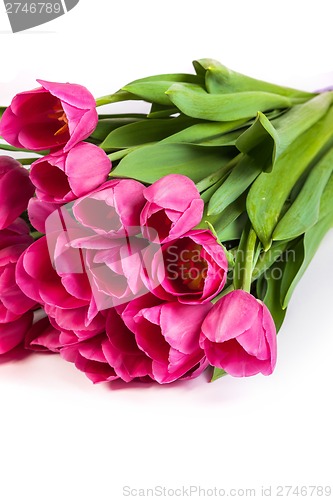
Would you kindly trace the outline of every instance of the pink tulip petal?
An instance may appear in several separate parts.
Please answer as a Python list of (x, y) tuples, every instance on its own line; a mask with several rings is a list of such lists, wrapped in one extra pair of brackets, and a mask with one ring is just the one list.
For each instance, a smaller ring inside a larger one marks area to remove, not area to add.
[(222, 298), (208, 314), (203, 323), (202, 328), (202, 332), (210, 341), (218, 343), (227, 341), (236, 337), (245, 331), (250, 329), (256, 318), (259, 312), (259, 305), (252, 296), (241, 290), (235, 290)]
[(260, 360), (266, 360), (270, 358), (270, 350), (266, 338), (263, 334), (262, 330), (263, 316), (263, 312), (262, 308), (259, 308), (258, 314), (254, 322), (249, 330), (247, 330), (242, 334), (238, 335), (237, 340), (238, 342), (248, 354), (255, 357)]
[(180, 353), (188, 355), (197, 352), (199, 348), (199, 337), (202, 323), (212, 306), (210, 303), (202, 305), (190, 306), (192, 305), (185, 305), (175, 302), (162, 305), (160, 316), (160, 322), (162, 334), (169, 345)]
[(45, 229), (45, 222), (49, 215), (55, 211), (57, 207), (55, 204), (46, 202), (36, 198), (31, 198), (28, 207), (28, 211), (29, 219), (33, 227), (38, 231), (45, 234), (46, 230)]
[(269, 370), (270, 364), (269, 360), (259, 360), (255, 357), (248, 354), (239, 344), (236, 339), (232, 339), (222, 343), (223, 344), (215, 344), (206, 339), (203, 346), (208, 360), (214, 366), (221, 368), (231, 375), (237, 377), (246, 377), (255, 375), (261, 372), (265, 374), (269, 374)]
[(30, 311), (18, 319), (12, 322), (4, 324), (0, 324), (0, 354), (3, 354), (11, 350), (22, 342), (24, 338), (32, 323), (33, 315)]
[(21, 166), (18, 162), (9, 157), (4, 156), (0, 158), (0, 197), (1, 201), (0, 210), (0, 230), (5, 228), (9, 225), (26, 210), (29, 200), (34, 195), (34, 187), (30, 180), (28, 171)]

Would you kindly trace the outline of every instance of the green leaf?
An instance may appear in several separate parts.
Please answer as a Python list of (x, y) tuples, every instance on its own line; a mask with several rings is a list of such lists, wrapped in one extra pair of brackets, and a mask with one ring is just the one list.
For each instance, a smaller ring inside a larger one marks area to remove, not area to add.
[(333, 226), (333, 210), (324, 217), (318, 223), (311, 227), (297, 243), (293, 248), (295, 259), (288, 259), (285, 266), (281, 287), (281, 304), (284, 309), (287, 307), (296, 286), (304, 274), (311, 261), (320, 245), (321, 242), (325, 235)]
[(101, 146), (105, 150), (118, 149), (135, 147), (146, 143), (157, 142), (183, 129), (193, 123), (193, 120), (186, 117), (181, 116), (176, 118), (158, 119), (146, 119), (146, 120), (128, 124), (114, 130), (107, 136)]
[[(201, 197), (206, 205), (205, 212), (206, 219), (208, 217), (207, 210), (208, 206), (207, 205), (211, 197), (224, 181), (225, 177), (228, 174), (222, 174), (220, 173), (224, 171), (226, 172), (230, 171), (228, 166), (230, 162), (223, 167), (225, 168), (219, 169), (216, 173), (216, 177), (222, 176), (221, 177), (217, 182), (206, 189), (205, 191), (201, 193)], [(204, 179), (197, 184), (198, 185), (199, 185), (206, 180)]]
[(301, 105), (297, 105), (282, 115), (270, 121), (264, 114), (259, 112), (255, 121), (236, 141), (236, 146), (240, 151), (249, 155), (261, 166), (263, 171), (270, 171), (275, 162), (286, 148), (299, 136), (315, 124), (321, 118), (326, 114), (333, 101), (333, 94), (325, 93), (327, 94), (321, 94)]
[(282, 242), (274, 242), (271, 247), (267, 252), (263, 252), (261, 253), (254, 269), (252, 277), (253, 281), (257, 280), (261, 275), (266, 273), (266, 272), (275, 262), (279, 260), (287, 249), (288, 245), (289, 245), (289, 241), (284, 241)]
[(224, 94), (210, 94), (206, 92), (200, 87), (187, 84), (175, 83), (166, 91), (166, 94), (179, 110), (189, 116), (201, 119), (215, 121), (229, 121), (254, 118), (260, 110), (262, 112), (277, 108), (287, 108), (292, 106), (297, 103), (290, 98), (280, 95), (257, 91), (239, 92)]
[(170, 108), (170, 101), (165, 93), (174, 82), (183, 82), (190, 83), (200, 88), (200, 80), (196, 75), (182, 74), (168, 74), (164, 75), (157, 75), (136, 80), (128, 84), (121, 89), (124, 91), (133, 94), (139, 98), (149, 102), (169, 106)]
[(228, 373), (226, 372), (222, 369), (214, 367), (214, 369), (212, 377), (210, 381), (211, 382), (213, 382), (219, 379), (220, 378), (224, 377)]
[(131, 152), (124, 157), (116, 168), (111, 172), (111, 176), (133, 178), (142, 182), (148, 183), (152, 183), (162, 177), (171, 173), (183, 174), (189, 177), (195, 182), (199, 182), (201, 179), (223, 167), (232, 157), (233, 152), (225, 148), (207, 148), (198, 146), (183, 144), (167, 144), (160, 143), (153, 145), (143, 146)]
[(242, 152), (250, 156), (257, 164), (261, 166), (261, 170), (266, 171), (270, 171), (275, 160), (276, 150), (276, 145), (279, 144), (279, 138), (277, 132), (271, 123), (263, 113), (258, 112), (255, 122), (244, 132), (239, 136), (236, 142), (236, 147)]
[(91, 138), (101, 142), (110, 134), (110, 132), (122, 126), (141, 121), (147, 117), (144, 115), (137, 115), (137, 117), (130, 117), (124, 116), (124, 117), (102, 118), (99, 120), (96, 128), (89, 138)]
[(194, 74), (184, 73), (173, 73), (168, 74), (163, 74), (153, 75), (146, 77), (141, 78), (134, 81), (130, 82), (130, 85), (140, 83), (152, 83), (164, 81), (165, 82), (182, 82), (189, 83), (198, 84), (202, 85), (204, 82), (204, 78)]
[(333, 209), (333, 174), (332, 174), (326, 186), (322, 195), (320, 206), (320, 213), (318, 217), (323, 218), (330, 213)]
[(268, 271), (267, 271), (265, 275), (266, 285), (266, 292), (263, 301), (268, 308), (273, 318), (276, 328), (277, 332), (279, 331), (282, 325), (285, 318), (286, 313), (286, 309), (282, 308), (280, 300), (281, 288), (281, 282), (283, 270), (283, 264), (280, 262)]
[(249, 91), (253, 90), (266, 92), (304, 99), (312, 98), (315, 94), (277, 85), (260, 80), (252, 78), (229, 69), (216, 60), (210, 59), (203, 59), (192, 62), (198, 75), (205, 78), (205, 82), (208, 93), (229, 93)]
[(177, 108), (175, 107), (165, 106), (160, 104), (154, 103), (152, 103), (149, 114), (148, 113), (147, 118), (151, 119), (156, 118), (169, 118), (173, 115), (179, 112)]
[(208, 208), (208, 215), (215, 215), (220, 213), (231, 203), (244, 193), (260, 173), (261, 171), (260, 166), (249, 157), (244, 155), (240, 160), (237, 166), (233, 170), (217, 191), (212, 195)]
[(215, 229), (219, 232), (225, 229), (230, 224), (238, 218), (246, 209), (246, 193), (245, 193), (232, 203), (227, 206), (222, 212), (215, 216), (209, 216), (209, 220), (214, 224)]
[(287, 147), (275, 163), (273, 170), (269, 173), (262, 172), (255, 181), (250, 189), (247, 200), (247, 210), (255, 231), (262, 242), (266, 250), (270, 247), (273, 232), (280, 218), (285, 203), (293, 187), (311, 163), (333, 136), (333, 110), (331, 107), (327, 114), (310, 128), (294, 140), (291, 145)]
[[(233, 145), (238, 137), (243, 132), (240, 128), (247, 122), (244, 120), (236, 120), (238, 121), (226, 122), (203, 122), (195, 124), (163, 140), (163, 142), (176, 142), (195, 143), (203, 145)], [(228, 134), (230, 132), (233, 134)]]
[[(319, 217), (321, 198), (325, 187), (333, 171), (333, 149), (331, 149), (315, 166), (310, 173), (295, 201), (284, 215), (275, 228), (273, 235), (273, 240), (282, 240), (295, 238), (302, 234), (318, 221)], [(331, 206), (333, 210), (333, 201), (331, 201)]]
[(233, 275), (233, 284), (235, 289), (242, 289), (246, 270), (246, 264), (248, 243), (251, 227), (248, 223), (242, 233), (237, 251), (236, 253), (234, 270)]
[(243, 213), (233, 221), (223, 228), (221, 229), (217, 226), (216, 230), (219, 237), (223, 242), (229, 241), (240, 240), (243, 231), (246, 225), (248, 224), (249, 220), (246, 213)]
[[(232, 158), (228, 163), (223, 165), (220, 169), (205, 177), (201, 181), (197, 183), (196, 187), (200, 193), (206, 192), (209, 188), (214, 188), (214, 186), (224, 178), (226, 174), (230, 172), (235, 165), (237, 165), (238, 160), (238, 156)], [(206, 193), (203, 198), (206, 204), (208, 202), (211, 196), (207, 197)], [(217, 190), (215, 189), (212, 191), (214, 192)]]
[(279, 140), (275, 142), (276, 149), (275, 154), (275, 158), (276, 160), (288, 146), (298, 137), (320, 120), (328, 111), (333, 102), (333, 93), (328, 92), (317, 95), (303, 104), (297, 105), (290, 109), (285, 113), (277, 118), (273, 118), (272, 123), (277, 133)]

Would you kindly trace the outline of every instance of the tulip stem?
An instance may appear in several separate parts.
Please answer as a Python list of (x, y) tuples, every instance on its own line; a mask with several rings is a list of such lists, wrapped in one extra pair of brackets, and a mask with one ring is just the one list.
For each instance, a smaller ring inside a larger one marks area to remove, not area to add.
[(30, 233), (30, 235), (35, 241), (39, 239), (44, 236), (44, 234), (40, 232), (36, 231), (34, 231)]
[(19, 158), (18, 160), (21, 165), (30, 165), (38, 159), (37, 157), (33, 158)]
[(244, 270), (242, 284), (242, 289), (247, 292), (250, 292), (252, 279), (253, 267), (257, 237), (256, 233), (253, 228), (251, 228), (248, 237), (245, 252), (244, 266)]
[(226, 288), (224, 288), (222, 292), (211, 300), (212, 303), (214, 304), (219, 301), (222, 297), (233, 291), (235, 289), (233, 284), (232, 284)]

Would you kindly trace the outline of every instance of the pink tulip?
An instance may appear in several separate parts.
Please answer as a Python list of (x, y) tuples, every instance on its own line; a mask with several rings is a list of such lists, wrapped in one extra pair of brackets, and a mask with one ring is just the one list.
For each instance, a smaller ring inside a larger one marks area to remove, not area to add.
[(142, 253), (146, 246), (146, 241), (142, 238), (109, 238), (105, 236), (96, 237), (92, 236), (84, 238), (80, 238), (71, 242), (71, 247), (85, 249), (85, 253), (86, 259), (85, 264), (96, 305), (99, 310), (104, 310), (127, 302), (139, 296), (148, 292), (141, 276), (145, 270)]
[(17, 319), (8, 323), (0, 323), (0, 355), (6, 353), (10, 351), (17, 346), (23, 341), (25, 336), (31, 325), (33, 320), (33, 312), (28, 312), (23, 315)]
[(101, 335), (100, 337), (94, 337), (78, 344), (61, 349), (60, 354), (65, 360), (75, 364), (76, 368), (86, 374), (86, 375), (93, 383), (108, 382), (115, 380), (119, 378), (111, 365), (108, 362), (102, 348), (102, 342), (105, 341), (105, 335)]
[(77, 144), (66, 153), (61, 150), (53, 154), (41, 158), (34, 162), (31, 166), (30, 178), (36, 187), (37, 198), (44, 202), (53, 203), (66, 203), (85, 195), (105, 182), (111, 169), (111, 163), (105, 152), (97, 146), (87, 143), (82, 142)]
[(146, 202), (141, 214), (141, 224), (143, 228), (143, 234), (149, 237), (149, 229), (151, 228), (158, 232), (159, 238), (162, 243), (166, 243), (183, 235), (188, 231), (194, 228), (202, 219), (204, 203), (195, 185), (192, 180), (185, 176), (176, 174), (171, 174), (164, 177), (145, 189), (144, 194)]
[(154, 304), (158, 299), (145, 295), (128, 304), (122, 313), (122, 317), (125, 323), (134, 334), (138, 346), (152, 361), (152, 372), (151, 377), (160, 384), (169, 383), (179, 379), (195, 378), (207, 367), (207, 362), (203, 352), (199, 345), (199, 339), (202, 322), (212, 306), (210, 303), (193, 306), (180, 304), (176, 302), (162, 304), (145, 307), (147, 302)]
[(48, 317), (43, 317), (43, 318), (35, 322), (32, 326), (28, 331), (25, 337), (25, 348), (31, 350), (45, 352), (53, 352), (57, 353), (63, 345), (61, 340), (66, 341), (60, 337), (62, 337), (62, 332), (52, 326)]
[(102, 348), (108, 362), (112, 366), (119, 377), (127, 383), (135, 379), (148, 376), (152, 376), (152, 361), (137, 345), (134, 333), (128, 329), (123, 320), (114, 309), (110, 309), (109, 312), (106, 326), (107, 338), (102, 344)]
[(30, 181), (28, 171), (21, 166), (19, 162), (12, 158), (7, 156), (0, 156), (0, 198), (1, 202), (0, 207), (0, 230), (5, 228), (9, 225), (26, 210), (29, 200), (34, 195), (34, 187)]
[(41, 80), (37, 80), (41, 87), (33, 90), (23, 92), (16, 95), (2, 117), (0, 125), (0, 133), (6, 141), (16, 147), (34, 150), (45, 150), (63, 147), (65, 152), (69, 151), (74, 145), (87, 138), (93, 131), (97, 125), (98, 119), (94, 97), (85, 87), (79, 85), (67, 83), (54, 83)]
[(163, 303), (152, 295), (148, 294), (133, 301), (117, 312), (113, 307), (107, 312), (106, 330), (89, 338), (76, 341), (60, 332), (56, 333), (46, 319), (42, 320), (43, 324), (33, 327), (28, 335), (30, 349), (58, 351), (65, 360), (71, 362), (91, 380), (95, 383), (111, 381), (118, 379), (128, 382), (135, 380), (154, 380), (161, 384), (172, 382), (179, 379), (184, 380), (199, 376), (208, 365), (207, 361), (199, 345), (199, 338), (202, 321), (211, 307), (211, 304), (192, 306), (181, 305), (177, 303)]
[(156, 295), (165, 300), (177, 300), (182, 303), (187, 304), (208, 302), (221, 292), (225, 284), (228, 270), (228, 263), (224, 250), (210, 230), (192, 230), (178, 239), (162, 245), (163, 260), (156, 254), (152, 260), (152, 267), (153, 285), (159, 280), (161, 287), (150, 288), (150, 280), (146, 280), (148, 288)]
[[(24, 294), (43, 306), (53, 328), (60, 331), (62, 336), (59, 340), (59, 346), (67, 346), (90, 339), (105, 330), (105, 317), (104, 310), (122, 302), (126, 302), (138, 294), (147, 292), (143, 285), (140, 274), (136, 267), (140, 263), (143, 238), (133, 239), (129, 250), (129, 241), (122, 238), (133, 231), (140, 232), (139, 215), (144, 202), (142, 193), (144, 186), (133, 180), (114, 180), (106, 183), (88, 195), (80, 198), (74, 203), (73, 210), (67, 210), (66, 206), (47, 204), (46, 209), (39, 199), (30, 204), (29, 214), (32, 221), (38, 229), (45, 230), (47, 236), (39, 239), (28, 248), (20, 258), (16, 270), (16, 281)], [(54, 339), (48, 341), (46, 336), (39, 344), (52, 350), (54, 346)]]
[(59, 209), (59, 205), (57, 204), (45, 202), (35, 197), (30, 199), (28, 206), (28, 215), (31, 225), (38, 231), (45, 234), (46, 231), (45, 224), (46, 221), (49, 216), (50, 215)]
[(52, 264), (46, 237), (36, 240), (21, 256), (16, 266), (16, 282), (23, 292), (29, 297), (43, 306), (46, 313), (49, 317), (53, 327), (71, 336), (71, 342), (92, 337), (105, 329), (105, 318), (96, 310), (88, 278), (82, 267), (80, 251), (69, 248), (67, 253), (62, 261), (62, 265), (66, 260), (69, 268), (64, 267), (57, 273)]
[(26, 296), (17, 285), (15, 277), (15, 271), (18, 259), (25, 250), (33, 241), (29, 234), (29, 228), (23, 220), (19, 219), (5, 229), (0, 231), (0, 352), (1, 354), (10, 350), (19, 344), (22, 340), (32, 321), (32, 314), (31, 310), (35, 305), (35, 301)]
[(247, 292), (240, 290), (236, 290), (223, 297), (216, 303), (203, 322), (200, 344), (205, 353), (210, 364), (224, 370), (231, 375), (238, 377), (251, 376), (260, 372), (265, 375), (271, 374), (275, 368), (276, 360), (276, 330), (274, 322), (266, 305)]
[(92, 230), (101, 235), (127, 236), (133, 234), (137, 234), (140, 230), (140, 212), (144, 205), (145, 201), (143, 194), (145, 187), (140, 183), (134, 180), (128, 179), (123, 179), (119, 180), (112, 180), (104, 184), (88, 195), (78, 200), (74, 203), (73, 210), (74, 215), (77, 221), (85, 227)]

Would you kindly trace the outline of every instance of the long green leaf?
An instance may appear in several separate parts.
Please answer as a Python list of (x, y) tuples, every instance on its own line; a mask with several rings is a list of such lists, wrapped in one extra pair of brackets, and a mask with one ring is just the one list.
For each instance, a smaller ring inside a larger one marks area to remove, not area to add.
[(266, 292), (263, 301), (270, 311), (272, 315), (276, 328), (277, 332), (279, 331), (283, 323), (286, 313), (286, 309), (281, 306), (280, 300), (281, 288), (281, 284), (283, 269), (283, 264), (280, 262), (272, 268), (266, 272), (265, 276), (266, 284)]
[(101, 146), (105, 150), (120, 149), (125, 148), (129, 148), (148, 143), (160, 141), (169, 136), (174, 134), (192, 124), (194, 120), (181, 116), (176, 118), (158, 119), (148, 119), (134, 123), (130, 123), (121, 127), (111, 131), (109, 135), (105, 139)]
[(143, 99), (149, 102), (163, 105), (170, 106), (170, 101), (166, 94), (166, 92), (174, 82), (180, 82), (189, 83), (200, 88), (201, 80), (196, 75), (182, 74), (167, 74), (163, 75), (157, 75), (136, 80), (124, 86), (122, 90), (131, 94), (133, 94), (138, 98)]
[(266, 251), (270, 246), (273, 232), (280, 218), (283, 207), (294, 185), (311, 163), (333, 136), (333, 108), (330, 108), (327, 114), (319, 121), (300, 136), (284, 151), (276, 162), (271, 173), (261, 173), (251, 187), (247, 200), (247, 210), (255, 231), (262, 242)]
[(205, 82), (208, 93), (229, 93), (249, 91), (253, 90), (267, 92), (275, 94), (279, 94), (285, 96), (307, 99), (315, 95), (315, 94), (294, 89), (278, 85), (252, 78), (229, 69), (217, 61), (212, 59), (201, 59), (193, 62), (194, 67), (198, 75), (205, 78)]
[(320, 206), (320, 215), (319, 213), (320, 218), (323, 218), (327, 216), (333, 209), (333, 174), (332, 174), (326, 185), (326, 186), (322, 195)]
[(271, 93), (256, 91), (238, 92), (226, 94), (210, 94), (206, 92), (200, 87), (187, 84), (175, 83), (166, 92), (166, 94), (174, 104), (178, 107), (180, 111), (191, 117), (207, 120), (216, 121), (230, 121), (253, 118), (257, 116), (258, 111), (264, 112), (276, 108), (288, 108), (298, 103), (287, 97)]
[(239, 136), (236, 142), (236, 147), (242, 152), (250, 156), (259, 166), (260, 164), (263, 171), (270, 170), (275, 160), (276, 152), (276, 145), (279, 144), (279, 137), (276, 130), (271, 123), (263, 113), (258, 112), (256, 120), (243, 134)]
[(274, 242), (271, 247), (267, 252), (262, 252), (257, 262), (253, 271), (252, 279), (255, 281), (264, 274), (265, 274), (272, 265), (282, 257), (284, 253), (287, 249), (289, 242), (282, 241), (284, 242)]
[(199, 182), (203, 178), (221, 168), (232, 159), (234, 151), (227, 148), (207, 148), (198, 146), (183, 144), (167, 144), (160, 143), (153, 145), (143, 146), (131, 152), (122, 159), (117, 167), (111, 172), (111, 176), (133, 178), (142, 182), (151, 183), (168, 174), (175, 173), (186, 175), (195, 182)]
[(324, 217), (320, 219), (318, 223), (313, 226), (309, 229), (295, 246), (293, 249), (295, 258), (287, 260), (283, 275), (281, 287), (281, 304), (284, 309), (287, 307), (296, 286), (302, 277), (319, 247), (322, 240), (326, 234), (333, 226), (333, 210)]
[(246, 225), (248, 224), (249, 220), (247, 216), (246, 212), (242, 212), (236, 219), (231, 222), (226, 226), (221, 229), (218, 225), (216, 230), (219, 238), (222, 242), (232, 241), (236, 240), (240, 240), (243, 231)]
[(228, 177), (220, 187), (213, 195), (209, 203), (208, 210), (208, 215), (215, 215), (221, 212), (231, 203), (244, 193), (260, 173), (261, 169), (259, 165), (248, 156), (244, 155)]
[[(333, 148), (314, 166), (296, 199), (277, 225), (273, 234), (273, 240), (283, 240), (295, 238), (302, 234), (318, 221), (319, 217), (321, 198), (325, 187), (333, 171)], [(333, 210), (333, 199), (330, 204)]]
[(261, 165), (264, 171), (269, 171), (272, 167), (274, 163), (288, 146), (299, 136), (315, 124), (318, 120), (324, 116), (327, 112), (333, 101), (333, 94), (329, 93), (324, 93), (313, 98), (301, 105), (297, 105), (282, 115), (275, 118), (270, 121), (264, 114), (259, 112), (255, 122), (239, 137), (236, 143), (236, 147), (241, 151), (251, 156), (257, 162)]
[(89, 138), (91, 138), (101, 142), (114, 130), (125, 125), (141, 121), (146, 119), (145, 115), (139, 115), (136, 117), (128, 117), (126, 116), (122, 117), (102, 118), (99, 120), (96, 128)]
[[(230, 143), (230, 135), (227, 134), (231, 132), (236, 132), (236, 135), (232, 137), (233, 143), (241, 132), (240, 128), (246, 123), (246, 120), (236, 120), (238, 121), (224, 122), (204, 122), (195, 124), (165, 139), (163, 142), (179, 142), (203, 144), (209, 145), (215, 143), (214, 145), (221, 145), (226, 142), (223, 138), (227, 135), (227, 139)], [(222, 144), (215, 144), (219, 142)]]

